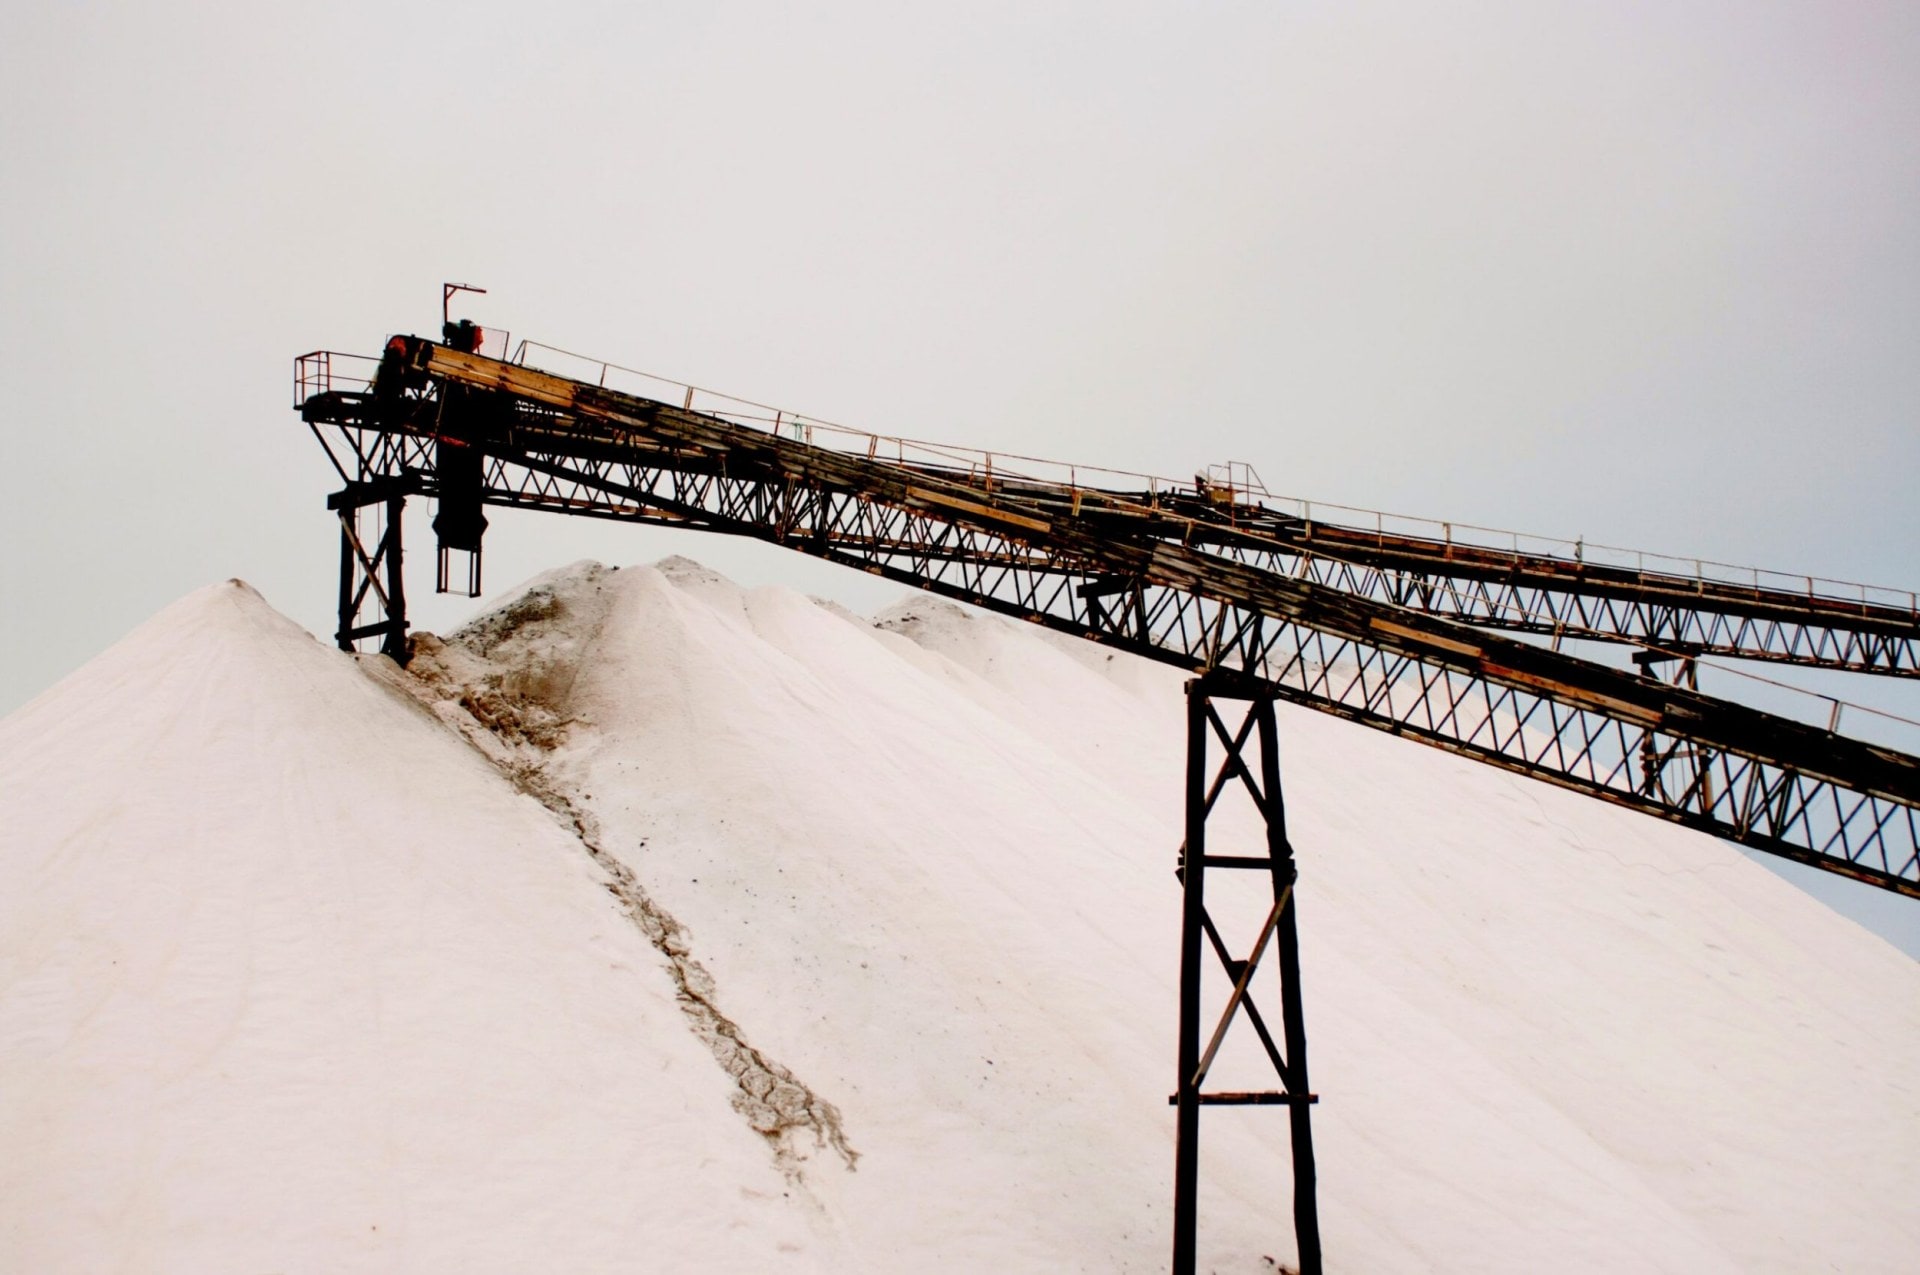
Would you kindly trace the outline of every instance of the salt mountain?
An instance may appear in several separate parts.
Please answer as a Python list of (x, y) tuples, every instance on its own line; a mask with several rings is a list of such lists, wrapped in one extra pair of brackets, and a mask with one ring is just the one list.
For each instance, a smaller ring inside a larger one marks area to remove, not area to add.
[[(744, 590), (682, 559), (625, 571), (584, 563), (540, 577), (444, 643), (422, 634), (411, 670), (329, 651), (236, 581), (191, 594), (0, 725), (0, 1268), (9, 1271), (1155, 1271), (1167, 1256), (1182, 700), (1175, 672), (936, 602), (910, 601), (871, 623), (782, 589)], [(1301, 917), (1326, 1249), (1330, 1271), (1907, 1271), (1920, 1244), (1920, 966), (1713, 840), (1303, 711), (1281, 710), (1287, 797), (1303, 869)], [(1203, 1266), (1254, 1273), (1291, 1261), (1284, 1113), (1252, 1108), (1204, 1120)], [(1215, 1068), (1222, 1085), (1264, 1084), (1244, 1052)]]

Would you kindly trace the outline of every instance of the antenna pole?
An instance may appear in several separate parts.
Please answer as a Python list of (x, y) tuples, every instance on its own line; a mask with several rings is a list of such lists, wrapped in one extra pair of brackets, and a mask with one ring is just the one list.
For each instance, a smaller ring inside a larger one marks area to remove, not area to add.
[(478, 294), (485, 294), (487, 289), (462, 283), (443, 282), (443, 327), (450, 322), (450, 300), (453, 295), (459, 292), (470, 292)]

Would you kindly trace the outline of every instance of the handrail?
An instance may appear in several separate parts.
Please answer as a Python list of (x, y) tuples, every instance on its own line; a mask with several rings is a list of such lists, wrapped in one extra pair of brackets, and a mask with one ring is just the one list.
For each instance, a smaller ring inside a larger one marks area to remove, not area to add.
[[(1373, 530), (1383, 548), (1389, 536), (1424, 540), (1443, 548), (1453, 546), (1513, 555), (1554, 557), (1588, 566), (1630, 571), (1642, 580), (1691, 578), (1702, 583), (1805, 596), (1822, 601), (1904, 611), (1920, 621), (1920, 592), (1609, 545), (1580, 538), (1568, 539), (1269, 493), (1254, 481), (1228, 490), (1259, 497), (1242, 505), (1294, 516), (1307, 525), (1321, 520), (1359, 533)], [(971, 448), (863, 430), (617, 364), (544, 343), (521, 340), (510, 362), (530, 366), (529, 354), (536, 351), (575, 360), (597, 370), (596, 382), (607, 389), (614, 375), (637, 378), (675, 391), (669, 400), (738, 423), (802, 441), (901, 463), (924, 463), (1055, 487), (1070, 498), (1094, 489), (1111, 490), (1110, 478), (1145, 487), (1148, 507), (1159, 511), (1162, 494), (1195, 492), (1195, 484), (1142, 472), (1084, 465), (1009, 452)], [(543, 368), (567, 376), (565, 368)], [(1229, 463), (1250, 473), (1244, 462)]]
[[(294, 407), (299, 410), (311, 398), (321, 394), (344, 390), (351, 392), (369, 392), (380, 361), (377, 357), (318, 349), (298, 357), (295, 362)], [(346, 364), (345, 368), (337, 368), (335, 364)]]

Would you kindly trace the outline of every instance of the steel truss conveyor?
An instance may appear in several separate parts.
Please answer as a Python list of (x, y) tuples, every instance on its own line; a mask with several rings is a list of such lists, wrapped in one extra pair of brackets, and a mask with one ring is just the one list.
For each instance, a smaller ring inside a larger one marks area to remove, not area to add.
[[(1823, 594), (1808, 579), (1806, 592), (1476, 544), (1357, 528), (1257, 512), (1247, 518), (1235, 509), (1225, 530), (1216, 517), (1203, 523), (1193, 542), (1235, 560), (1387, 603), (1482, 627), (1571, 639), (1633, 644), (1664, 662), (1706, 655), (1902, 677), (1920, 677), (1920, 608), (1910, 593), (1897, 604)], [(1177, 496), (1166, 503), (1174, 514), (1188, 514), (1198, 502)]]
[(1661, 663), (1707, 655), (1894, 676), (1920, 677), (1920, 594), (1857, 588), (1859, 597), (1829, 592), (1834, 582), (1770, 574), (1770, 585), (1755, 571), (1751, 583), (1712, 576), (1696, 561), (1694, 575), (1583, 557), (1534, 552), (1466, 540), (1360, 527), (1279, 512), (1201, 477), (1192, 490), (1098, 491), (1001, 478), (992, 489), (1051, 509), (1065, 508), (1118, 535), (1172, 540), (1269, 571), (1480, 627), (1636, 646)]
[(1131, 651), (1400, 735), (1914, 897), (1920, 897), (1920, 759), (1488, 630), (1497, 628), (1626, 642), (1682, 658), (1705, 652), (1912, 676), (1920, 624), (1902, 609), (1334, 527), (1190, 493), (1135, 493), (993, 478), (845, 453), (708, 414), (411, 338), (397, 340), (372, 390), (335, 390), (303, 360), (303, 410), (347, 484), (332, 501), (342, 518), (341, 645), (374, 636), (403, 658), (405, 611), (398, 566), (398, 508), (408, 494), (438, 498), (443, 585), (451, 549), (478, 551), (482, 505), (513, 506), (751, 536)]

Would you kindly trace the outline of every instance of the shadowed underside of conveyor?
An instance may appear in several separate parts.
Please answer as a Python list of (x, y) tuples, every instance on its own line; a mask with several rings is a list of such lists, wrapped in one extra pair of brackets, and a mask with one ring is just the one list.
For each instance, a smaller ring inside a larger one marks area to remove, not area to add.
[[(360, 512), (416, 494), (438, 498), (443, 547), (477, 550), (487, 503), (751, 536), (1183, 667), (1271, 689), (1279, 697), (1918, 898), (1920, 891), (1920, 760), (1852, 738), (1506, 636), (1498, 630), (1625, 642), (1665, 660), (1712, 654), (1897, 676), (1920, 674), (1920, 620), (1910, 608), (1617, 567), (1308, 521), (1196, 490), (1123, 491), (909, 464), (814, 445), (722, 417), (410, 338), (393, 348), (374, 390), (340, 390), (307, 372), (301, 408), (348, 486), (334, 502), (344, 522), (343, 557), (342, 645), (373, 635), (394, 648), (405, 626), (395, 554), (355, 525)], [(356, 617), (377, 602), (385, 617), (363, 626)]]

